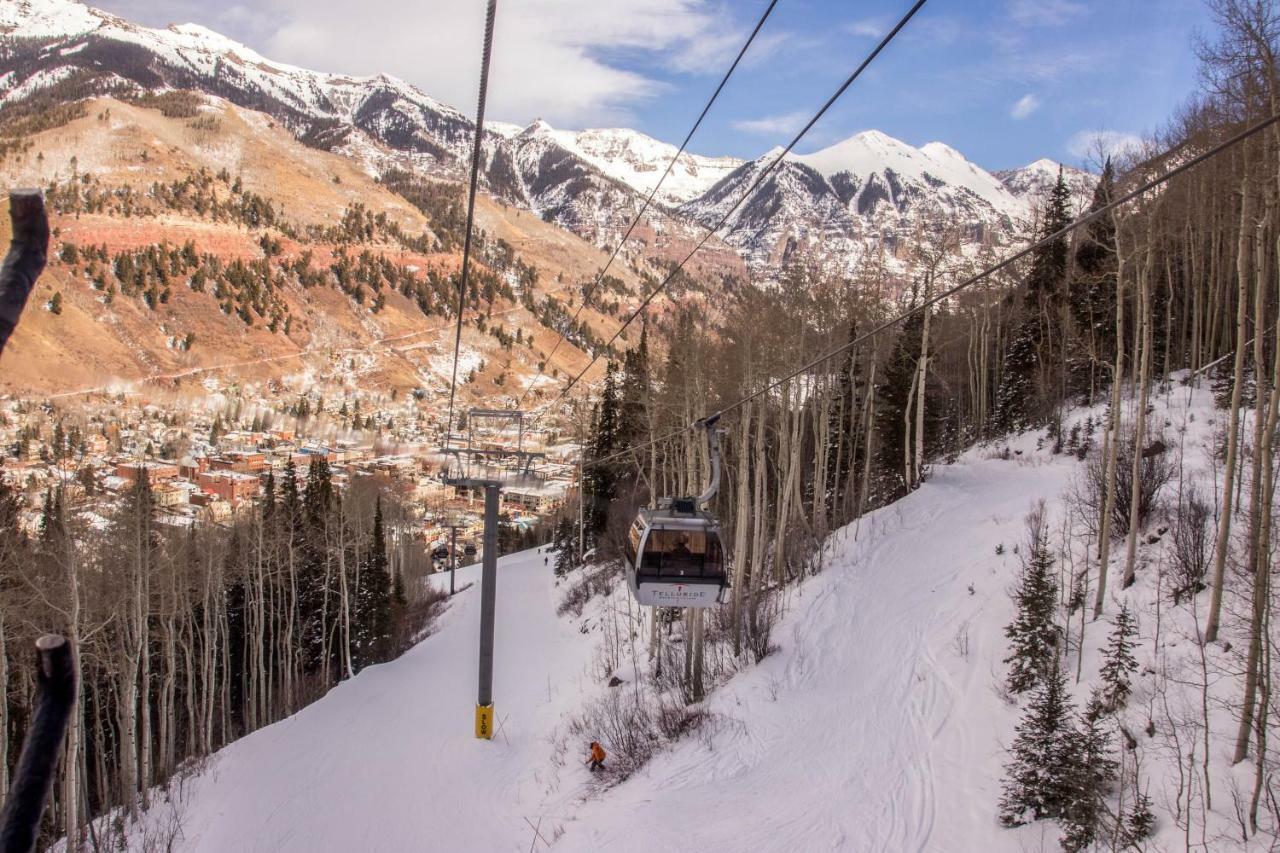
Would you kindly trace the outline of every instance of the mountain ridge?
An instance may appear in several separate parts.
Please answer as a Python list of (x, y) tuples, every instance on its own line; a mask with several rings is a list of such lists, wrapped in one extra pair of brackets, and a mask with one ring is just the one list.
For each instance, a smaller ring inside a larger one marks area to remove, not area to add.
[[(65, 92), (68, 97), (136, 90), (194, 89), (273, 116), (307, 145), (353, 156), (373, 175), (394, 167), (449, 180), (465, 179), (475, 125), (462, 112), (387, 74), (355, 76), (310, 70), (271, 60), (249, 47), (196, 23), (149, 29), (73, 0), (3, 0), (0, 4), (0, 39), (9, 43), (0, 65), (0, 111), (43, 93)], [(967, 243), (1007, 242), (1023, 220), (1031, 220), (1048, 171), (1042, 159), (1019, 169), (989, 173), (944, 142), (930, 142), (918, 148), (874, 129), (814, 152), (790, 155), (777, 172), (790, 172), (786, 180), (771, 179), (729, 222), (742, 228), (722, 237), (747, 263), (753, 274), (768, 279), (799, 251), (814, 254), (830, 269), (848, 273), (867, 257), (873, 246), (901, 246), (931, 218), (961, 223)], [(616, 242), (666, 169), (677, 147), (627, 127), (561, 131), (538, 119), (524, 127), (502, 122), (488, 124), (482, 148), (482, 188), (504, 203), (529, 210), (604, 248)], [(627, 245), (624, 256), (649, 258), (660, 252), (660, 236), (689, 242), (718, 221), (733, 200), (725, 190), (744, 190), (777, 148), (752, 161), (682, 152), (643, 218), (644, 225)], [(1074, 185), (1091, 186), (1087, 172), (1069, 170)]]

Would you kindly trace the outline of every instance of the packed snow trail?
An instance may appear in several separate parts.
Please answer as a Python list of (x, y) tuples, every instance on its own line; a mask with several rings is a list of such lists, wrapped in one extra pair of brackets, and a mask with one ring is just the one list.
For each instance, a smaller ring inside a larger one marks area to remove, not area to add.
[[(236, 742), (212, 757), (209, 770), (187, 783), (178, 851), (528, 851), (538, 822), (556, 851), (743, 851), (1019, 851), (1042, 826), (1008, 833), (994, 822), (1004, 749), (1019, 712), (999, 699), (1005, 625), (1013, 614), (1007, 591), (1015, 575), (1024, 517), (1038, 499), (1058, 497), (1077, 463), (1034, 451), (1035, 436), (1024, 436), (1012, 445), (1024, 453), (1007, 462), (973, 450), (956, 465), (939, 466), (919, 491), (834, 534), (819, 575), (789, 590), (788, 612), (773, 632), (778, 650), (713, 693), (706, 704), (717, 720), (663, 752), (630, 780), (599, 792), (573, 754), (558, 762), (553, 745), (567, 716), (606, 689), (591, 664), (599, 638), (599, 613), (624, 604), (622, 588), (575, 620), (555, 615), (561, 591), (540, 553), (527, 552), (500, 559), (494, 693), (502, 733), (491, 743), (473, 738), (479, 611), (478, 585), (458, 593), (432, 634), (397, 661), (365, 670), (298, 714)], [(459, 584), (478, 582), (479, 566), (459, 570)], [(167, 806), (156, 805), (148, 822), (163, 825)]]
[(994, 818), (1004, 754), (998, 743), (1010, 736), (1018, 712), (1002, 703), (996, 689), (1004, 674), (985, 663), (1003, 657), (1003, 626), (1012, 614), (1007, 593), (1017, 563), (1011, 549), (1023, 541), (1023, 519), (1038, 498), (1056, 498), (1076, 465), (1062, 458), (1019, 461), (984, 460), (976, 450), (957, 465), (939, 467), (919, 491), (835, 534), (823, 573), (799, 587), (773, 637), (781, 649), (716, 692), (706, 705), (724, 721), (712, 739), (687, 738), (632, 779), (581, 808), (556, 851), (779, 851), (1021, 851), (1028, 835), (1000, 830)]
[[(479, 583), (455, 597), (432, 635), (395, 661), (367, 669), (292, 717), (258, 731), (216, 753), (207, 772), (189, 782), (178, 850), (223, 853), (231, 851), (527, 851), (532, 833), (523, 816), (536, 814), (552, 768), (549, 733), (576, 700), (591, 646), (570, 621), (557, 617), (552, 573), (535, 550), (499, 560), (494, 696), (501, 732), (492, 743), (475, 739), (473, 732), (479, 636)], [(479, 582), (479, 565), (458, 570), (458, 585)], [(164, 820), (164, 806), (153, 807), (153, 821)]]

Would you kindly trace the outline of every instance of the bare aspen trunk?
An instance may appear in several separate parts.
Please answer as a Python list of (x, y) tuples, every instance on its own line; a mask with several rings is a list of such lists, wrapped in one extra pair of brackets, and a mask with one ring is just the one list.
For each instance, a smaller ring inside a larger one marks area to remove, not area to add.
[(1120, 435), (1121, 411), (1121, 388), (1123, 381), (1124, 349), (1124, 261), (1120, 246), (1120, 234), (1118, 228), (1116, 234), (1118, 267), (1116, 278), (1116, 352), (1112, 375), (1112, 385), (1108, 428), (1104, 434), (1103, 471), (1105, 494), (1099, 536), (1099, 580), (1094, 609), (1094, 619), (1098, 618), (1104, 609), (1110, 555), (1111, 517), (1115, 501), (1116, 483), (1115, 475)]
[(1247, 175), (1242, 184), (1243, 197), (1237, 265), (1238, 286), (1234, 369), (1228, 428), (1227, 456), (1225, 465), (1222, 509), (1214, 552), (1212, 594), (1204, 642), (1214, 642), (1219, 634), (1226, 561), (1229, 550), (1235, 473), (1239, 441), (1240, 409), (1246, 337), (1251, 222), (1254, 215), (1254, 199)]
[(1131, 586), (1135, 579), (1137, 538), (1140, 515), (1141, 475), (1142, 456), (1146, 429), (1146, 414), (1151, 376), (1152, 322), (1151, 313), (1150, 280), (1153, 250), (1153, 236), (1148, 228), (1146, 257), (1139, 275), (1139, 312), (1138, 321), (1140, 352), (1135, 378), (1137, 385), (1137, 404), (1134, 419), (1134, 444), (1132, 454), (1130, 505), (1130, 514), (1127, 536), (1125, 565), (1122, 583), (1122, 589)]
[(914, 488), (920, 482), (924, 452), (924, 430), (928, 365), (929, 359), (929, 341), (931, 317), (932, 312), (928, 306), (928, 301), (931, 295), (932, 276), (926, 274), (924, 296), (925, 306), (923, 310), (921, 341), (918, 368), (918, 377), (913, 381), (917, 397), (915, 419), (915, 448), (909, 488)]
[(912, 452), (912, 439), (911, 434), (912, 414), (915, 396), (917, 392), (919, 377), (919, 371), (913, 371), (911, 384), (909, 388), (909, 392), (903, 414), (903, 479), (907, 491), (911, 491), (915, 487), (912, 475), (913, 468), (911, 460)]
[(734, 544), (733, 548), (734, 562), (733, 588), (731, 610), (731, 627), (735, 657), (741, 654), (743, 587), (748, 559), (748, 540), (751, 491), (747, 482), (751, 472), (748, 448), (751, 436), (751, 406), (749, 402), (743, 409), (740, 418), (740, 437), (738, 443), (736, 513), (734, 528)]
[[(1259, 431), (1260, 444), (1255, 449), (1255, 456), (1260, 462), (1260, 481), (1253, 493), (1254, 499), (1251, 514), (1258, 526), (1258, 539), (1252, 554), (1254, 569), (1249, 648), (1246, 662), (1244, 696), (1232, 763), (1238, 763), (1247, 757), (1251, 732), (1253, 727), (1261, 665), (1260, 661), (1264, 634), (1264, 622), (1267, 616), (1270, 601), (1271, 547), (1270, 538), (1275, 494), (1273, 440), (1280, 415), (1280, 324), (1277, 324), (1270, 388), (1265, 414), (1265, 427)], [(1264, 371), (1258, 362), (1256, 372), (1256, 394), (1261, 402)], [(1266, 290), (1259, 280), (1257, 291)], [(1258, 417), (1262, 421), (1263, 411), (1259, 408)]]

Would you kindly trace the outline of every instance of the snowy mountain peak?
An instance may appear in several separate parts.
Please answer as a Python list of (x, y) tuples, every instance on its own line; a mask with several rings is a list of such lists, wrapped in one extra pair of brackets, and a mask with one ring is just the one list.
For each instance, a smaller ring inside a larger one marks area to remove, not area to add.
[(1032, 204), (1038, 204), (1056, 183), (1061, 172), (1066, 181), (1072, 197), (1078, 206), (1089, 200), (1098, 177), (1090, 173), (1047, 158), (1041, 158), (1021, 168), (1000, 171), (995, 174), (1013, 195)]
[(106, 23), (124, 24), (121, 20), (107, 13), (94, 9), (74, 0), (8, 0), (0, 4), (0, 34), (14, 33), (29, 38), (74, 35), (90, 32)]
[(635, 130), (623, 128), (590, 129), (579, 131), (555, 130), (539, 118), (523, 132), (522, 136), (548, 136), (560, 147), (582, 158), (606, 175), (646, 195), (662, 180), (656, 199), (663, 204), (675, 206), (701, 195), (726, 175), (741, 165), (742, 161), (731, 157), (708, 157), (682, 151), (668, 173), (667, 168), (679, 150), (676, 146), (660, 141)]
[(1025, 213), (1025, 206), (994, 176), (969, 161), (959, 152), (942, 142), (932, 142), (918, 148), (879, 131), (872, 130), (859, 133), (841, 142), (811, 154), (796, 156), (795, 160), (811, 167), (829, 179), (845, 172), (864, 189), (874, 182), (887, 186), (889, 195), (884, 199), (899, 203), (910, 195), (923, 196), (956, 192), (971, 196), (973, 200), (987, 206), (997, 215), (1017, 217)]
[(953, 159), (968, 162), (962, 153), (947, 144), (940, 141), (934, 141), (921, 146), (919, 150), (928, 156), (935, 159)]
[(529, 137), (554, 133), (555, 129), (541, 117), (537, 118), (521, 131), (521, 135)]

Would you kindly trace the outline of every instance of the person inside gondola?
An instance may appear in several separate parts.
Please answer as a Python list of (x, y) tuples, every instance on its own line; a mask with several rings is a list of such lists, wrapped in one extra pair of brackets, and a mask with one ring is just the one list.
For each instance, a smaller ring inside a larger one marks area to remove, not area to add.
[(668, 564), (675, 574), (682, 576), (696, 573), (698, 566), (697, 558), (691, 551), (689, 547), (689, 536), (681, 534), (674, 545), (668, 553), (664, 562)]

